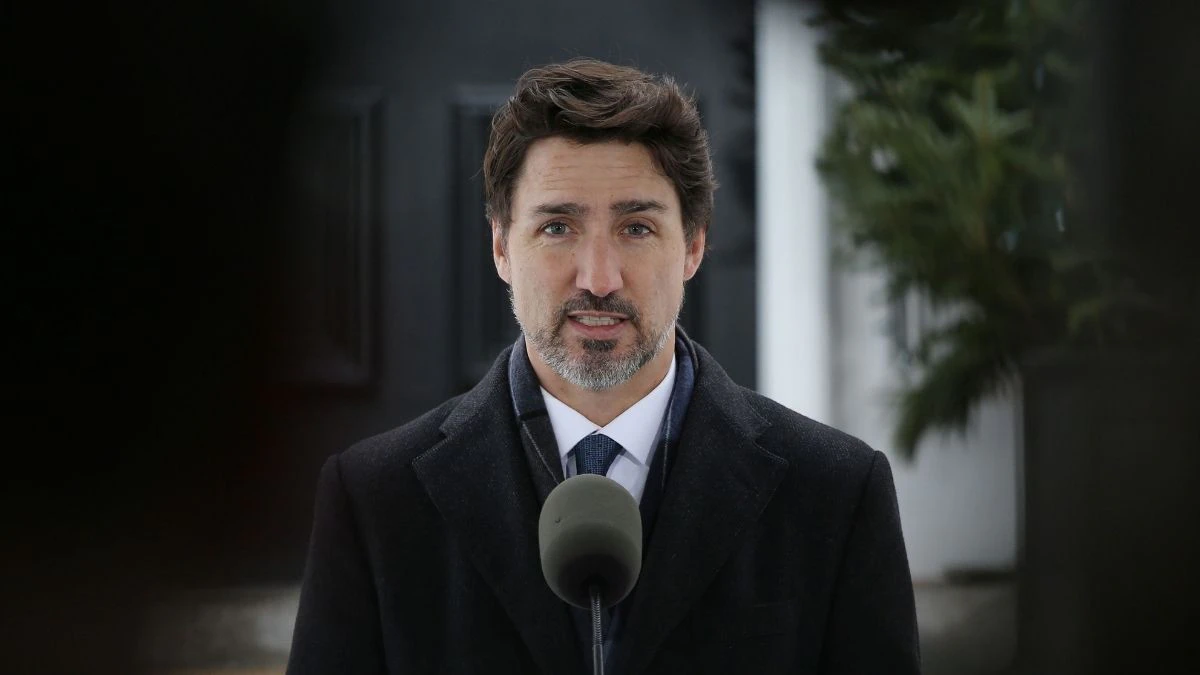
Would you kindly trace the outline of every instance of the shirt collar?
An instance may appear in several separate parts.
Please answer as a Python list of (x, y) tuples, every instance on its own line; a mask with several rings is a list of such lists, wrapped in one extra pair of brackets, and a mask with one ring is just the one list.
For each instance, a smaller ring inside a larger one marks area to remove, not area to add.
[(580, 440), (590, 434), (598, 431), (611, 438), (619, 444), (627, 454), (641, 464), (646, 465), (658, 436), (674, 387), (676, 375), (676, 361), (673, 357), (667, 373), (661, 382), (645, 396), (604, 427), (598, 426), (539, 386), (554, 433), (560, 456), (565, 458)]

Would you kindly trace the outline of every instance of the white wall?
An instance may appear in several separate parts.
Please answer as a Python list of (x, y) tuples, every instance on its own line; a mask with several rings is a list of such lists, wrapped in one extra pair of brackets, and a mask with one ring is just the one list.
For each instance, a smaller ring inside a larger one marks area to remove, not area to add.
[(757, 24), (758, 219), (758, 388), (782, 404), (827, 423), (831, 412), (830, 353), (829, 263), (824, 192), (812, 160), (816, 155), (825, 124), (824, 72), (815, 56), (816, 34), (804, 24), (808, 11), (796, 3), (771, 0), (760, 3)]
[(834, 266), (824, 193), (813, 165), (831, 108), (829, 78), (817, 59), (818, 33), (803, 22), (809, 11), (804, 4), (782, 0), (763, 0), (759, 5), (757, 34), (759, 235), (758, 244), (758, 379), (761, 392), (803, 414), (846, 430), (888, 455), (893, 467), (913, 578), (933, 581), (955, 568), (1012, 568), (1017, 554), (1017, 412), (1011, 400), (986, 401), (966, 435), (944, 434), (925, 441), (911, 465), (898, 457), (889, 444), (894, 418), (888, 399), (901, 378), (886, 331), (887, 313), (879, 274)]
[(888, 311), (882, 300), (885, 285), (880, 274), (836, 267), (832, 285), (839, 309), (830, 328), (836, 345), (833, 364), (835, 381), (832, 424), (886, 453), (892, 464), (913, 578), (936, 581), (948, 570), (959, 568), (1013, 568), (1017, 549), (1017, 448), (1019, 442), (1017, 408), (1009, 397), (985, 401), (965, 434), (937, 433), (923, 441), (912, 464), (898, 457), (890, 444), (895, 417), (889, 398), (899, 385), (901, 376), (886, 329)]

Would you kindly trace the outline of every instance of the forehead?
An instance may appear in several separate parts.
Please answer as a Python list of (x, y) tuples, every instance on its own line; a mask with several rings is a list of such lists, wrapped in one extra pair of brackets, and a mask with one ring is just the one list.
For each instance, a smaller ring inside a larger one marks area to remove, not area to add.
[(614, 141), (580, 144), (558, 136), (535, 141), (528, 149), (513, 194), (513, 216), (519, 218), (537, 205), (549, 202), (574, 202), (603, 207), (604, 203), (638, 199), (655, 200), (667, 206), (669, 210), (678, 211), (679, 203), (672, 184), (658, 169), (649, 150), (643, 144)]

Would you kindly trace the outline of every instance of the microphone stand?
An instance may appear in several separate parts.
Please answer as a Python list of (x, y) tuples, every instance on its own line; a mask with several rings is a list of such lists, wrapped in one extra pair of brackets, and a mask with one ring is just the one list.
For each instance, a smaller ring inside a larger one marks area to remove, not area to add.
[(592, 664), (593, 675), (604, 675), (603, 643), (601, 613), (601, 592), (598, 584), (592, 583), (589, 587), (592, 623)]

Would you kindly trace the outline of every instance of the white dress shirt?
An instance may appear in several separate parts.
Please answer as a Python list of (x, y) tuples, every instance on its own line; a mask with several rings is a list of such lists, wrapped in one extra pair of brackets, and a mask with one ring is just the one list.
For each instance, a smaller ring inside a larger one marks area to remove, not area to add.
[(639, 503), (643, 494), (651, 463), (659, 441), (662, 423), (674, 388), (676, 362), (672, 359), (668, 372), (655, 388), (603, 428), (598, 426), (542, 388), (541, 391), (555, 436), (565, 477), (576, 476), (575, 462), (571, 452), (576, 444), (586, 436), (598, 431), (616, 441), (623, 449), (609, 468), (607, 476), (625, 487)]

